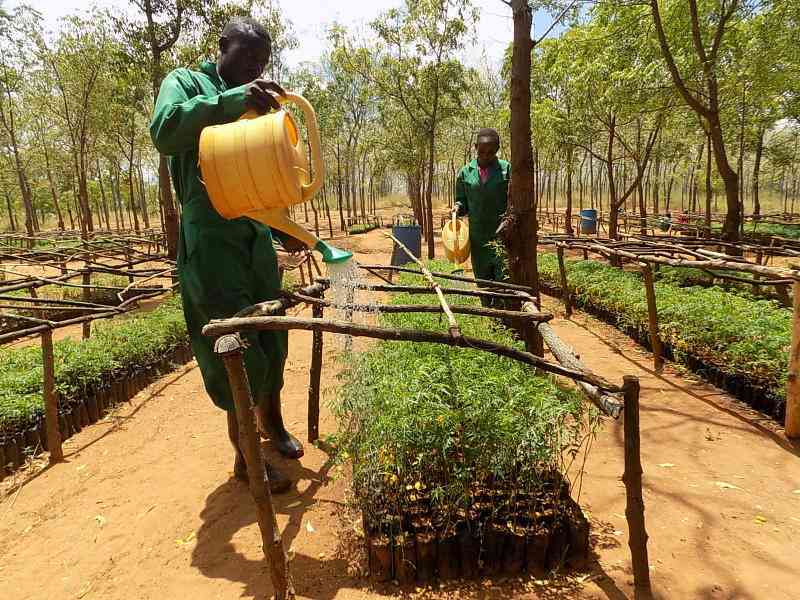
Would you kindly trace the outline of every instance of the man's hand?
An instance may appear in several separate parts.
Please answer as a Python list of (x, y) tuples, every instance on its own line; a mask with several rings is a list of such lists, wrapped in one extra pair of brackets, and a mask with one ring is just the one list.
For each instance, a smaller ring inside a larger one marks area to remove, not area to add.
[(287, 235), (288, 234), (283, 234), (280, 240), (283, 247), (287, 252), (294, 254), (302, 251), (307, 249), (307, 245), (295, 238)]
[(260, 114), (264, 114), (272, 109), (276, 110), (280, 110), (280, 104), (277, 98), (286, 94), (285, 90), (276, 82), (262, 79), (257, 79), (246, 85), (245, 92), (245, 103), (247, 107), (255, 110)]

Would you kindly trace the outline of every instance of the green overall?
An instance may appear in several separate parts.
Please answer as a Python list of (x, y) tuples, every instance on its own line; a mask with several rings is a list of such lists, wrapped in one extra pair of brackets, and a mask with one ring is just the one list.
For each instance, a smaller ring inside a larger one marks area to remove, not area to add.
[(497, 229), (507, 206), (508, 184), (511, 172), (509, 162), (497, 159), (485, 184), (481, 182), (477, 160), (473, 160), (462, 168), (456, 179), (455, 194), (456, 207), (459, 215), (468, 214), (471, 261), (475, 278), (497, 281), (503, 280), (503, 265), (500, 257), (487, 243), (495, 239)]
[[(207, 392), (216, 406), (229, 411), (234, 408), (224, 363), (213, 351), (214, 340), (202, 335), (201, 330), (211, 319), (226, 318), (255, 303), (277, 298), (281, 287), (277, 259), (270, 228), (246, 218), (227, 220), (221, 217), (212, 206), (202, 181), (198, 161), (199, 135), (205, 126), (236, 121), (245, 111), (245, 86), (229, 88), (219, 75), (214, 63), (202, 63), (199, 72), (181, 68), (170, 73), (162, 83), (150, 127), (151, 136), (157, 149), (170, 157), (170, 172), (182, 209), (177, 263), (184, 313), (194, 353), (199, 365)], [(253, 397), (258, 402), (270, 394), (279, 392), (283, 385), (283, 371), (287, 353), (287, 331), (248, 334), (245, 363)]]

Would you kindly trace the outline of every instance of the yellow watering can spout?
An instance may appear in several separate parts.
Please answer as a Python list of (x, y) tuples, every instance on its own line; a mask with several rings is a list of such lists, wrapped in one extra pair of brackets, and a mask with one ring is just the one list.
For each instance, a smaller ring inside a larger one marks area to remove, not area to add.
[(329, 246), (289, 218), (288, 207), (312, 200), (324, 182), (325, 173), (319, 131), (314, 109), (306, 99), (296, 94), (288, 93), (279, 101), (295, 103), (303, 113), (307, 128), (314, 178), (310, 180), (309, 164), (297, 124), (291, 114), (284, 110), (260, 116), (250, 111), (236, 122), (206, 127), (200, 134), (199, 161), (204, 181), (212, 204), (220, 215), (228, 219), (248, 217), (292, 236), (322, 253), (324, 262), (340, 262), (351, 258), (352, 254)]

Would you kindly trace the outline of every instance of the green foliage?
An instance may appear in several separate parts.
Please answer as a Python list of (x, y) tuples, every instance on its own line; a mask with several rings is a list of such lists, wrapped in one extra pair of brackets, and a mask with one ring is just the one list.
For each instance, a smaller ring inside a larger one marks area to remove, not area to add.
[(800, 226), (796, 225), (787, 225), (775, 223), (748, 223), (745, 227), (745, 234), (752, 233), (763, 235), (780, 237), (790, 239), (800, 239)]
[[(64, 402), (79, 398), (87, 391), (104, 387), (114, 380), (136, 372), (142, 368), (154, 363), (174, 349), (188, 341), (180, 298), (174, 297), (148, 313), (125, 317), (118, 321), (96, 323), (91, 339), (80, 342), (64, 339), (54, 343), (56, 389)], [(0, 350), (0, 433), (19, 429), (35, 421), (43, 412), (41, 348), (37, 346)]]
[(348, 230), (348, 235), (353, 235), (366, 233), (375, 229), (378, 228), (378, 225), (374, 223), (369, 223), (367, 224), (359, 224), (351, 226)]
[[(354, 490), (361, 509), (368, 514), (378, 506), (402, 513), (406, 502), (413, 502), (415, 494), (427, 489), (438, 510), (448, 515), (464, 506), (473, 487), (491, 478), (496, 485), (519, 491), (534, 492), (554, 472), (564, 472), (564, 461), (578, 449), (586, 433), (589, 410), (577, 393), (560, 388), (550, 377), (538, 376), (528, 367), (514, 361), (475, 350), (455, 349), (440, 345), (405, 342), (381, 342), (365, 353), (350, 357), (333, 410), (340, 423), (340, 457), (353, 459)], [(458, 316), (464, 334), (520, 347), (506, 329), (481, 318)], [(380, 316), (381, 324), (388, 327), (443, 330), (440, 316), (427, 314), (397, 314)], [(435, 296), (398, 294), (391, 302), (410, 304), (436, 303)], [(453, 270), (448, 263), (433, 263), (431, 268), (441, 271)], [(421, 283), (416, 276), (403, 275), (402, 284)], [(450, 298), (451, 302), (465, 303), (464, 298)]]
[[(655, 283), (661, 337), (672, 346), (678, 359), (690, 353), (729, 375), (748, 377), (754, 384), (768, 388), (779, 398), (784, 398), (791, 330), (791, 312), (768, 300), (757, 300), (726, 292), (718, 287), (680, 287), (663, 280)], [(644, 335), (648, 330), (648, 314), (644, 287), (639, 276), (598, 262), (567, 260), (568, 282), (578, 302), (588, 303), (611, 313), (623, 327), (634, 328)], [(541, 280), (555, 286), (560, 285), (557, 257), (550, 253), (538, 255)]]

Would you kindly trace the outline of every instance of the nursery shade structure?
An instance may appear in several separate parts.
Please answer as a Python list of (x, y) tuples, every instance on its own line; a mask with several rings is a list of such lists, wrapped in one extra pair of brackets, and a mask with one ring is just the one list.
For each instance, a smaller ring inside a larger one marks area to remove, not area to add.
[[(313, 442), (319, 434), (319, 396), (323, 332), (346, 334), (383, 340), (444, 345), (488, 352), (535, 367), (538, 372), (562, 376), (578, 382), (591, 401), (605, 414), (615, 417), (625, 413), (626, 460), (625, 473), (635, 577), (637, 584), (649, 590), (649, 581), (641, 486), (641, 465), (638, 446), (638, 380), (627, 377), (623, 385), (616, 385), (586, 369), (577, 357), (577, 353), (561, 342), (551, 329), (546, 337), (558, 360), (551, 362), (517, 348), (463, 334), (455, 317), (460, 314), (484, 317), (503, 317), (526, 322), (542, 328), (553, 316), (539, 312), (526, 288), (498, 282), (486, 282), (486, 289), (476, 289), (478, 281), (466, 277), (429, 271), (423, 264), (420, 270), (382, 265), (357, 266), (363, 272), (377, 275), (380, 270), (414, 273), (429, 285), (375, 285), (357, 280), (352, 283), (352, 288), (429, 294), (439, 300), (439, 305), (423, 304), (384, 304), (368, 302), (342, 304), (326, 300), (324, 296), (329, 282), (322, 278), (303, 290), (286, 292), (283, 299), (253, 306), (231, 319), (212, 321), (203, 330), (204, 334), (219, 339), (218, 348), (234, 349), (219, 352), (225, 357), (232, 389), (247, 393), (249, 389), (242, 381), (242, 370), (234, 364), (243, 360), (236, 350), (240, 333), (275, 329), (312, 331), (314, 335), (309, 388), (309, 437)], [(251, 488), (259, 510), (259, 525), (277, 597), (293, 597), (285, 552), (276, 550), (274, 512), (269, 495), (262, 493), (260, 468), (251, 474)], [(429, 330), (379, 326), (324, 318), (324, 310), (332, 307), (347, 314), (365, 310), (387, 314), (440, 313), (447, 316), (447, 330), (442, 332)], [(446, 288), (448, 296), (462, 294), (466, 297), (503, 296), (516, 301), (521, 310), (496, 310), (450, 305), (444, 294)], [(312, 305), (312, 318), (282, 316), (286, 308), (301, 303)], [(252, 399), (243, 394), (237, 401), (242, 402), (246, 419), (252, 420)], [(253, 456), (247, 456), (249, 464), (261, 465), (259, 445), (252, 442)], [(440, 280), (458, 281), (471, 287), (442, 288)], [(255, 427), (240, 427), (240, 435), (255, 435)], [(242, 447), (250, 447), (244, 439)]]
[[(92, 322), (119, 316), (138, 308), (141, 301), (166, 295), (174, 289), (174, 263), (166, 257), (163, 232), (143, 231), (138, 233), (94, 232), (90, 237), (71, 232), (55, 232), (36, 236), (0, 235), (0, 345), (38, 335), (41, 339), (42, 388), (32, 395), (41, 394), (44, 406), (44, 429), (37, 437), (29, 433), (36, 428), (28, 412), (19, 409), (20, 392), (7, 389), (0, 406), (3, 414), (24, 414), (13, 418), (8, 431), (0, 430), (0, 437), (24, 438), (10, 441), (15, 457), (24, 451), (35, 452), (46, 446), (52, 462), (58, 462), (63, 455), (61, 441), (69, 431), (97, 420), (97, 410), (89, 411), (82, 400), (80, 421), (69, 428), (64, 424), (66, 408), (59, 399), (55, 387), (56, 363), (53, 345), (53, 330), (81, 324), (83, 340), (92, 337)], [(2, 460), (1, 477), (8, 461)], [(18, 466), (19, 460), (11, 460), (11, 465)]]
[[(660, 371), (663, 365), (663, 342), (659, 330), (659, 321), (653, 273), (658, 267), (669, 267), (691, 269), (708, 274), (713, 280), (748, 285), (755, 289), (774, 288), (779, 301), (785, 306), (792, 307), (791, 330), (786, 385), (786, 405), (784, 423), (786, 437), (800, 438), (800, 266), (790, 261), (797, 257), (797, 251), (791, 248), (776, 248), (744, 243), (733, 243), (695, 238), (687, 240), (661, 236), (632, 236), (623, 240), (553, 235), (540, 238), (540, 244), (556, 246), (558, 254), (561, 294), (567, 313), (571, 311), (572, 300), (567, 281), (564, 254), (565, 250), (581, 251), (585, 260), (592, 254), (608, 259), (612, 266), (634, 265), (640, 270), (647, 300), (649, 342), (653, 350), (655, 370)], [(768, 265), (771, 258), (783, 258), (789, 265)], [(724, 254), (721, 250), (737, 250), (738, 255)], [(755, 256), (755, 261), (744, 257), (749, 253)], [(789, 287), (793, 289), (792, 300), (789, 295)]]

